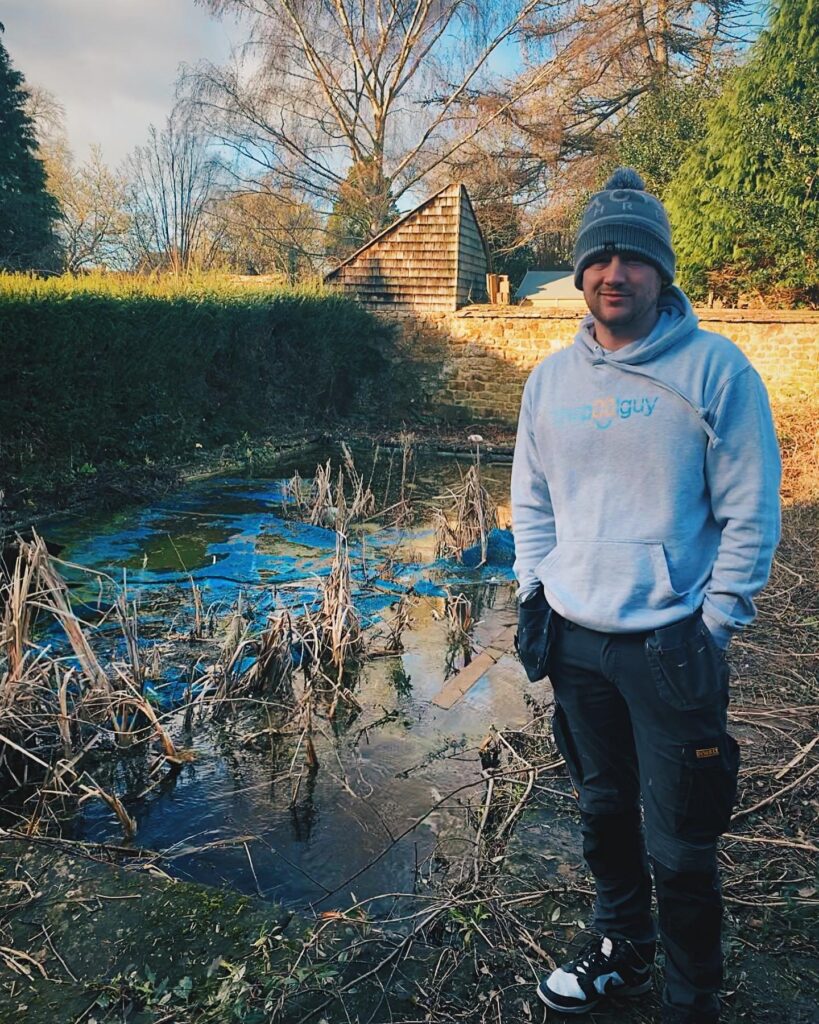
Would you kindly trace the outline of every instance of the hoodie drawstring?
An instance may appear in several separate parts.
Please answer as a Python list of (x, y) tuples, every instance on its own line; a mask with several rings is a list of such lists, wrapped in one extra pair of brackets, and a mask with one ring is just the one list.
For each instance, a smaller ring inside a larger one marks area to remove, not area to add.
[(694, 413), (713, 448), (719, 447), (721, 440), (707, 420), (705, 415), (706, 410), (698, 406), (683, 393), (670, 384), (638, 369), (632, 365), (612, 360), (604, 360), (604, 365), (638, 376), (648, 380), (660, 388), (673, 394), (687, 405)]

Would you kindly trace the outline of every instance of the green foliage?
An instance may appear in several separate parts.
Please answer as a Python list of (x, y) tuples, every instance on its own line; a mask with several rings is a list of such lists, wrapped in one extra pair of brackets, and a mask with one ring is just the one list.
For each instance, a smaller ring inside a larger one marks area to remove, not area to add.
[(632, 166), (641, 174), (649, 191), (662, 198), (680, 165), (705, 134), (704, 108), (709, 97), (700, 83), (685, 83), (669, 78), (643, 95), (634, 112), (624, 120), (616, 153), (616, 159), (605, 167), (605, 178), (617, 166)]
[(732, 301), (753, 292), (787, 304), (819, 301), (819, 18), (819, 0), (778, 0), (773, 9), (770, 26), (753, 46), (748, 63), (736, 71), (709, 112), (706, 137), (679, 169), (669, 189), (668, 201), (683, 285), (696, 298), (703, 297), (710, 287), (718, 296)]
[(120, 458), (131, 466), (168, 456), (191, 455), (198, 444), (205, 447), (233, 442), (242, 436), (313, 424), (351, 414), (388, 415), (397, 399), (390, 375), (391, 330), (349, 299), (319, 288), (266, 290), (231, 287), (219, 279), (141, 281), (123, 276), (37, 280), (20, 275), (0, 276), (0, 387), (5, 398), (0, 405), (0, 466), (19, 472), (31, 464), (68, 459), (85, 476)]
[(46, 190), (46, 178), (44, 166), (37, 154), (38, 149), (33, 124), (24, 107), (27, 97), (22, 74), (13, 69), (7, 50), (0, 41), (0, 157), (0, 270), (23, 270), (52, 271), (59, 265), (58, 247), (53, 228), (59, 216), (58, 203)]
[(328, 256), (343, 260), (398, 218), (399, 214), (391, 193), (391, 182), (384, 175), (380, 165), (371, 157), (352, 165), (345, 181), (341, 185), (328, 221), (326, 250)]

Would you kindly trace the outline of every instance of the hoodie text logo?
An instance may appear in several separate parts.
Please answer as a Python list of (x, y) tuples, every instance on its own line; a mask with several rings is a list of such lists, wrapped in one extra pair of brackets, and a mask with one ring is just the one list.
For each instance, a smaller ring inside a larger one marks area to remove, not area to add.
[(633, 417), (651, 417), (660, 397), (623, 398), (612, 396), (597, 398), (592, 402), (579, 405), (558, 407), (554, 412), (554, 418), (557, 423), (593, 422), (597, 429), (606, 430), (617, 420), (627, 420)]

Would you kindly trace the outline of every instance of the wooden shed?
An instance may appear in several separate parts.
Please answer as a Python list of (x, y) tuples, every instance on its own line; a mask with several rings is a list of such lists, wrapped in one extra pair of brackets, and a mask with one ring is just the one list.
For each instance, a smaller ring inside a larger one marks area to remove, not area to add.
[(413, 312), (448, 312), (470, 303), (486, 302), (486, 276), (490, 266), (489, 254), (466, 189), (462, 184), (454, 183), (445, 187), (395, 222), (326, 275), (325, 282), (356, 296), (367, 308)]

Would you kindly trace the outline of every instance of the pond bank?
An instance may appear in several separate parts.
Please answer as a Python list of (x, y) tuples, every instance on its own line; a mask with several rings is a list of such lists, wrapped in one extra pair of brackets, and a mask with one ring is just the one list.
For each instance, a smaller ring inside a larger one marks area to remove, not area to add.
[[(383, 447), (400, 448), (400, 431), (361, 427), (279, 431), (275, 435), (247, 438), (233, 444), (210, 449), (196, 449), (189, 460), (168, 459), (153, 465), (103, 465), (91, 472), (66, 474), (65, 470), (43, 465), (41, 472), (24, 480), (21, 486), (0, 486), (0, 535), (42, 526), (55, 516), (65, 514), (80, 516), (89, 511), (117, 511), (130, 505), (156, 500), (181, 485), (221, 474), (243, 471), (249, 475), (269, 472), (282, 460), (300, 451), (345, 440), (355, 446), (379, 444)], [(421, 453), (452, 454), (468, 458), (475, 448), (467, 439), (473, 428), (455, 430), (444, 425), (421, 424), (406, 428), (416, 437), (415, 448)], [(496, 456), (501, 462), (511, 459), (514, 446), (514, 431), (494, 426), (479, 425), (474, 428), (486, 438), (484, 449), (490, 461)]]
[(275, 905), (220, 889), (173, 881), (133, 858), (127, 868), (116, 866), (110, 849), (51, 841), (27, 841), (0, 835), (0, 911), (4, 924), (0, 938), (0, 1023), (53, 1024), (98, 1020), (127, 1020), (132, 1024), (156, 1020), (161, 1003), (205, 1006), (233, 970), (253, 956), (271, 966), (287, 947), (286, 931), (296, 932), (290, 916)]

